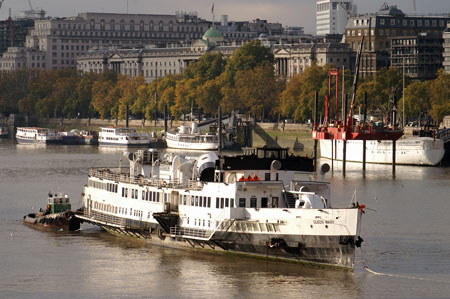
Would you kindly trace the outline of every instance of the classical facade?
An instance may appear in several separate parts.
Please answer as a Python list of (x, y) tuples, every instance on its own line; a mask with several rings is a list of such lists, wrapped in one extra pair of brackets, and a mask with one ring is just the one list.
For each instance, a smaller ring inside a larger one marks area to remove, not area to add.
[[(207, 21), (200, 19), (194, 14), (178, 13), (174, 15), (139, 14), (84, 13), (80, 13), (77, 17), (63, 18), (51, 18), (35, 20), (34, 26), (26, 37), (24, 49), (20, 50), (26, 57), (26, 65), (22, 67), (48, 69), (73, 68), (77, 66), (76, 57), (85, 54), (91, 49), (101, 49), (114, 47), (121, 48), (132, 48), (141, 47), (149, 44), (154, 45), (183, 44), (200, 38), (210, 25)], [(0, 70), (5, 71), (12, 70), (7, 66), (12, 64), (0, 58)], [(13, 64), (19, 65), (19, 62)]]
[(112, 70), (119, 74), (135, 77), (141, 74), (147, 82), (172, 74), (181, 74), (191, 61), (197, 60), (208, 51), (216, 52), (220, 52), (227, 56), (231, 56), (234, 51), (238, 46), (222, 45), (224, 40), (222, 34), (217, 29), (213, 28), (205, 32), (202, 38), (193, 42), (190, 46), (186, 47), (160, 48), (153, 48), (149, 47), (137, 49), (118, 49), (94, 50), (78, 57), (77, 64), (78, 71), (87, 72), (92, 72), (101, 73), (108, 70)]
[(348, 20), (350, 16), (356, 14), (357, 10), (357, 6), (353, 4), (353, 0), (317, 0), (316, 5), (316, 35), (323, 36), (330, 34), (344, 34), (346, 25)]
[(443, 56), (443, 64), (444, 68), (447, 73), (450, 73), (450, 23), (449, 23), (443, 34), (444, 47)]
[[(446, 27), (447, 22), (450, 20), (450, 14), (440, 15), (406, 15), (395, 6), (384, 5), (377, 13), (362, 15), (358, 15), (350, 17), (346, 26), (345, 41), (353, 50), (357, 50), (364, 36), (363, 48), (360, 71), (363, 76), (370, 74), (374, 74), (378, 69), (385, 67), (389, 67), (391, 64), (392, 41), (396, 42), (402, 39), (406, 40), (419, 39), (425, 35), (429, 38), (442, 38), (442, 33)], [(442, 57), (442, 47), (439, 56)], [(399, 65), (396, 61), (395, 65)]]
[(323, 66), (327, 64), (332, 64), (339, 68), (353, 68), (354, 62), (354, 51), (344, 44), (339, 43), (322, 42), (318, 43), (311, 43), (287, 45), (277, 45), (274, 49), (274, 54), (276, 63), (275, 67), (277, 74), (281, 77), (289, 78), (296, 74), (299, 74), (314, 63), (320, 66)]

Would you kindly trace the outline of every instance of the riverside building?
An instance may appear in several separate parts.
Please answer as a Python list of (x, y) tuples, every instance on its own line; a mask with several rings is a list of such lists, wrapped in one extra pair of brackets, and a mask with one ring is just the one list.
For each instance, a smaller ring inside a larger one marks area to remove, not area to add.
[(357, 10), (357, 6), (353, 4), (353, 0), (317, 0), (316, 5), (316, 35), (323, 36), (330, 34), (344, 34), (346, 25), (348, 20), (350, 16), (356, 14)]
[[(450, 73), (450, 23), (448, 23), (446, 28), (443, 34), (444, 46), (443, 56), (443, 60), (444, 70), (448, 73)], [(450, 127), (450, 126), (446, 126), (449, 127)]]
[(430, 15), (407, 15), (395, 6), (384, 5), (378, 12), (350, 17), (347, 23), (345, 37), (345, 42), (356, 52), (363, 36), (364, 38), (360, 70), (362, 76), (374, 74), (378, 69), (391, 66), (399, 67), (403, 65), (403, 57), (405, 57), (406, 68), (409, 76), (419, 79), (434, 77), (438, 62), (442, 57), (442, 34), (450, 18), (450, 14)]
[(200, 38), (209, 26), (208, 22), (197, 17), (197, 13), (189, 13), (179, 12), (175, 15), (139, 14), (89, 13), (82, 13), (75, 17), (63, 18), (50, 18), (35, 20), (35, 24), (26, 37), (25, 46), (8, 50), (6, 57), (0, 59), (0, 71), (8, 71), (23, 67), (42, 69), (52, 69), (73, 68), (77, 66), (75, 57), (85, 54), (91, 49), (99, 49), (111, 47), (125, 48), (140, 47), (147, 45), (182, 44)]

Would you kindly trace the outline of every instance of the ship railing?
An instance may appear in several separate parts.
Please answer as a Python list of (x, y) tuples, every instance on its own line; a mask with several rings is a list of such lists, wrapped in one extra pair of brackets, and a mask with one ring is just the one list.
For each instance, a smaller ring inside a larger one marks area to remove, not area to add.
[(226, 232), (232, 227), (234, 223), (234, 219), (230, 219), (226, 218), (226, 210), (223, 210), (215, 219), (212, 223), (216, 224), (214, 230), (210, 230), (194, 228), (189, 228), (177, 226), (170, 228), (170, 233), (172, 237), (178, 237), (194, 239), (208, 241), (214, 236), (217, 231)]
[(116, 226), (124, 227), (126, 224), (126, 219), (124, 218), (119, 217), (102, 213), (101, 212), (93, 211), (92, 210), (88, 211), (88, 209), (84, 209), (83, 216), (90, 219), (95, 222), (102, 222), (108, 224), (112, 224)]
[(90, 176), (102, 179), (111, 180), (117, 182), (135, 184), (150, 186), (162, 187), (177, 188), (182, 187), (182, 185), (178, 179), (167, 180), (155, 177), (151, 178), (147, 178), (143, 176), (139, 175), (138, 176), (130, 175), (129, 168), (92, 168), (89, 172)]
[(203, 186), (203, 182), (195, 180), (189, 180), (189, 181), (188, 185), (189, 189), (196, 190), (202, 190)]
[(195, 239), (202, 240), (209, 240), (208, 231), (208, 230), (193, 228), (189, 228), (177, 226), (170, 228), (170, 235), (174, 237), (178, 237)]

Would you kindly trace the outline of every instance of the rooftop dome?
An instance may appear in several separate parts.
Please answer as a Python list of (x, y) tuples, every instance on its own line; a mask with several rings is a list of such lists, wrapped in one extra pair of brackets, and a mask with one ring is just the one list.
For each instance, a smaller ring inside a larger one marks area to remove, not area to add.
[(216, 28), (212, 27), (204, 33), (203, 38), (208, 44), (212, 45), (216, 45), (218, 41), (219, 42), (220, 42), (224, 40), (222, 33), (218, 30)]
[(210, 28), (204, 33), (203, 37), (204, 39), (209, 38), (221, 38), (223, 37), (221, 32), (218, 30), (214, 28)]

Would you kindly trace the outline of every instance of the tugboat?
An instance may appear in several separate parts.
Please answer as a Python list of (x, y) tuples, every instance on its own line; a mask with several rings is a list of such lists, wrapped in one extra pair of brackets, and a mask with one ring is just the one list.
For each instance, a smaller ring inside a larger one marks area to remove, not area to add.
[(24, 223), (38, 227), (54, 231), (74, 231), (80, 229), (80, 223), (79, 219), (74, 216), (74, 212), (71, 211), (71, 207), (70, 200), (67, 194), (55, 193), (56, 194), (50, 193), (48, 195), (48, 202), (46, 210), (40, 209), (40, 211), (36, 213), (31, 213), (24, 216)]

